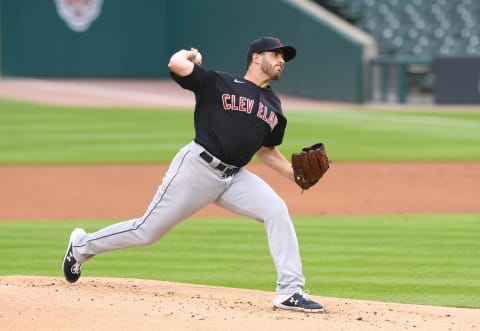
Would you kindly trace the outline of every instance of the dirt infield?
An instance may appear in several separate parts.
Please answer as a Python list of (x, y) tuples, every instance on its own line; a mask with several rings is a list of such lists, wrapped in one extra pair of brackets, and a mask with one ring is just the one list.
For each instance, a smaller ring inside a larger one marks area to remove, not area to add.
[(13, 276), (0, 278), (0, 330), (103, 330), (202, 330), (206, 331), (287, 330), (478, 330), (480, 319), (478, 310), (394, 304), (331, 298), (318, 298), (327, 306), (327, 312), (322, 314), (307, 314), (273, 309), (271, 304), (272, 294), (267, 292), (132, 279), (83, 278), (77, 285), (71, 285), (59, 278)]
[[(480, 310), (370, 302), (313, 296), (327, 306), (325, 314), (307, 314), (274, 310), (270, 304), (274, 293), (247, 290), (129, 279), (83, 278), (75, 285), (67, 283), (60, 277), (40, 277), (12, 276), (0, 277), (0, 330), (22, 329), (45, 330), (160, 330), (282, 330), (301, 329), (324, 330), (476, 330), (480, 328)], [(286, 201), (292, 215), (384, 214), (391, 213), (480, 212), (479, 195), (480, 162), (448, 162), (436, 163), (335, 163), (319, 185), (303, 193), (292, 183), (260, 165), (252, 165), (248, 168), (266, 179)], [(166, 169), (166, 165), (101, 165), (95, 166), (0, 166), (0, 220), (67, 220), (112, 218), (126, 219), (140, 216), (150, 201)], [(71, 104), (110, 106), (192, 106), (192, 95), (165, 81), (83, 81), (12, 79), (0, 81), (0, 96), (60, 105)], [(309, 99), (285, 98), (284, 106), (315, 109), (326, 105)], [(217, 207), (209, 206), (194, 216), (231, 215)]]
[[(480, 212), (480, 205), (477, 200), (480, 195), (480, 162), (456, 163), (334, 163), (320, 184), (302, 194), (300, 189), (292, 182), (271, 171), (265, 166), (258, 164), (247, 166), (251, 171), (260, 175), (285, 199), (292, 215), (311, 215), (419, 213)], [(167, 165), (100, 165), (96, 166), (0, 166), (0, 199), (3, 203), (0, 209), (0, 219), (23, 220), (125, 219), (139, 217), (143, 214), (166, 170)], [(199, 212), (194, 216), (223, 216), (231, 214), (212, 204)], [(28, 209), (24, 206), (28, 200)]]

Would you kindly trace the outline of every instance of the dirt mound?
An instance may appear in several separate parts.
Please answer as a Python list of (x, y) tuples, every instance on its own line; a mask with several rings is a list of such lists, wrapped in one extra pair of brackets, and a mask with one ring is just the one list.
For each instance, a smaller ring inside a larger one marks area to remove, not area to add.
[(360, 301), (356, 300), (314, 297), (327, 307), (324, 314), (302, 313), (273, 309), (271, 302), (274, 293), (269, 292), (132, 279), (82, 278), (77, 284), (69, 284), (60, 278), (21, 276), (0, 277), (0, 329), (5, 330), (93, 330), (232, 330), (290, 330), (295, 329), (318, 330), (475, 330), (480, 324), (479, 310)]

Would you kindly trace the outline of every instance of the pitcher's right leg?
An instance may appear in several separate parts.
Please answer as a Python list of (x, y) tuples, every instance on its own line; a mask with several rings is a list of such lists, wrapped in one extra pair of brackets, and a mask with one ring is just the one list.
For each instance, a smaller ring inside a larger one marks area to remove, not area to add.
[(73, 242), (73, 254), (79, 263), (83, 263), (93, 256), (100, 253), (125, 248), (152, 244), (166, 234), (174, 226), (210, 202), (216, 199), (223, 190), (224, 185), (203, 160), (199, 158), (197, 145), (191, 143), (180, 150), (172, 162), (162, 182), (146, 212), (141, 218), (121, 222), (104, 228), (96, 232), (77, 237)]

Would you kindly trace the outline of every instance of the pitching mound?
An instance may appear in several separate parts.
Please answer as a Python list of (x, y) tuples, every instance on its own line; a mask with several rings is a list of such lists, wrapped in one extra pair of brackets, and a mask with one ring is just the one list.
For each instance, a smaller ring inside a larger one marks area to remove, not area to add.
[(60, 278), (21, 276), (0, 277), (0, 330), (93, 330), (233, 330), (338, 330), (475, 330), (480, 324), (479, 310), (359, 301), (355, 300), (313, 297), (326, 305), (326, 313), (320, 314), (295, 312), (273, 309), (271, 302), (274, 294), (269, 292), (132, 279), (82, 278), (77, 284), (69, 284)]

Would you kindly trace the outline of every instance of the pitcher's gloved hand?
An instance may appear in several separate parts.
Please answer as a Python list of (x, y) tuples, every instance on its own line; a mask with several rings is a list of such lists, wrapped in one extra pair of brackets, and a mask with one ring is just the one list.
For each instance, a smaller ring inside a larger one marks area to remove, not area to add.
[(293, 153), (291, 159), (294, 174), (294, 178), (297, 185), (304, 190), (308, 189), (317, 183), (329, 168), (330, 162), (326, 153), (325, 148), (323, 143), (318, 143), (311, 146), (303, 148), (301, 152)]

